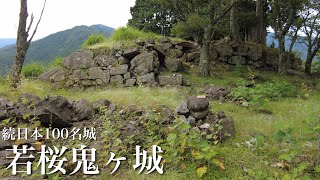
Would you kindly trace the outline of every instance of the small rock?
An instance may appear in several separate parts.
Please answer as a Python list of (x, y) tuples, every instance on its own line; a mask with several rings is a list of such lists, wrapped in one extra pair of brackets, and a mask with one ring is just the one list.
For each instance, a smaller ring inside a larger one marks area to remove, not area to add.
[(184, 102), (177, 108), (176, 112), (178, 115), (182, 115), (186, 117), (188, 117), (190, 114), (190, 112), (188, 108), (187, 109), (187, 104), (188, 103)]

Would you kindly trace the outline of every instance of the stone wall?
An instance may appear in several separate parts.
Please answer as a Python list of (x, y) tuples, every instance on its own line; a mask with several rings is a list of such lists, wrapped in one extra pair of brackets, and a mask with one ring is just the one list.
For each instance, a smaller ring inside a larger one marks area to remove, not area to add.
[[(61, 68), (56, 68), (38, 77), (42, 80), (51, 82), (58, 86), (69, 87), (86, 87), (95, 86), (114, 85), (120, 87), (130, 87), (138, 85), (159, 85), (163, 86), (167, 85), (180, 86), (184, 84), (182, 75), (176, 73), (181, 70), (182, 60), (185, 54), (192, 51), (197, 46), (192, 43), (188, 42), (177, 43), (179, 42), (171, 42), (170, 39), (164, 38), (157, 42), (153, 40), (141, 41), (137, 40), (135, 45), (133, 47), (123, 48), (116, 48), (107, 51), (83, 49), (78, 51), (66, 58), (64, 60)], [(161, 75), (164, 70), (166, 75)], [(168, 71), (172, 73), (168, 75)]]
[[(106, 50), (100, 49), (95, 50), (83, 49), (78, 51), (63, 60), (62, 67), (54, 69), (40, 76), (41, 80), (53, 82), (56, 86), (67, 87), (84, 87), (114, 85), (120, 87), (130, 87), (138, 85), (158, 85), (163, 86), (168, 85), (179, 86), (188, 84), (178, 72), (180, 71), (183, 63), (198, 65), (200, 56), (200, 48), (197, 44), (190, 42), (174, 42), (167, 38), (163, 38), (159, 41), (151, 40), (142, 41), (138, 39), (133, 46), (125, 48), (116, 48)], [(254, 68), (260, 68), (276, 70), (277, 68), (278, 50), (261, 45), (245, 44), (239, 44), (227, 41), (221, 41), (212, 44), (210, 50), (212, 61), (232, 65), (240, 65), (251, 66)], [(301, 60), (293, 57), (288, 67), (295, 70), (301, 65)]]

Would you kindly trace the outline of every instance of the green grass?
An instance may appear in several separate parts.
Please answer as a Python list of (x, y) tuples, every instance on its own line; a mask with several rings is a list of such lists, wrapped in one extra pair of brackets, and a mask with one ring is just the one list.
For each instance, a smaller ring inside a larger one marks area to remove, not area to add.
[[(110, 49), (114, 47), (119, 47), (119, 46), (123, 48), (130, 47), (134, 45), (136, 40), (146, 40), (151, 39), (158, 40), (164, 37), (161, 35), (149, 32), (144, 32), (131, 27), (121, 27), (117, 29), (116, 29), (113, 34), (104, 41), (100, 43), (89, 46), (86, 48), (93, 49)], [(171, 40), (179, 42), (183, 40), (176, 38), (170, 38)]]
[[(199, 94), (201, 89), (208, 85), (215, 85), (226, 86), (235, 84), (239, 78), (246, 78), (252, 74), (263, 77), (265, 81), (273, 80), (286, 81), (295, 85), (302, 94), (308, 94), (308, 96), (304, 96), (292, 98), (283, 98), (263, 104), (260, 108), (272, 112), (272, 114), (268, 114), (259, 112), (254, 108), (244, 107), (231, 102), (223, 103), (215, 102), (211, 102), (211, 109), (213, 112), (224, 111), (228, 117), (233, 117), (235, 121), (235, 125), (237, 133), (236, 137), (219, 145), (222, 153), (221, 158), (225, 165), (226, 170), (217, 170), (209, 172), (205, 179), (216, 179), (224, 177), (228, 179), (267, 179), (268, 176), (272, 179), (291, 179), (302, 178), (303, 176), (313, 174), (315, 178), (319, 178), (320, 174), (306, 170), (294, 177), (295, 169), (304, 161), (301, 157), (306, 157), (311, 162), (315, 163), (317, 154), (317, 141), (315, 132), (310, 133), (311, 127), (305, 120), (317, 118), (320, 114), (320, 103), (319, 80), (315, 79), (303, 79), (291, 76), (280, 76), (275, 73), (270, 72), (246, 71), (242, 73), (230, 72), (219, 72), (216, 77), (209, 77), (203, 78), (196, 75), (196, 69), (189, 74), (184, 75), (194, 84), (189, 88), (150, 88), (146, 87), (93, 89), (81, 91), (76, 91), (64, 89), (52, 89), (50, 84), (45, 83), (33, 80), (24, 80), (20, 89), (14, 92), (4, 80), (0, 80), (0, 97), (4, 97), (12, 99), (16, 99), (19, 94), (23, 92), (33, 93), (43, 97), (47, 95), (62, 95), (72, 100), (76, 100), (84, 98), (93, 101), (100, 99), (105, 98), (118, 105), (125, 106), (134, 105), (151, 109), (161, 105), (166, 105), (171, 108), (175, 108), (185, 99), (187, 95)], [(165, 169), (165, 174), (139, 175), (129, 167), (131, 169), (121, 168), (114, 176), (108, 174), (106, 170), (99, 175), (104, 179), (198, 179), (195, 172), (196, 167), (191, 164), (184, 170), (177, 170)], [(271, 166), (282, 161), (280, 156), (289, 153), (295, 151), (299, 154), (290, 161), (290, 168), (287, 170)], [(253, 138), (263, 137), (263, 144), (256, 149), (249, 148), (245, 143)], [(285, 138), (290, 140), (279, 141), (278, 132), (282, 131), (288, 132)], [(310, 142), (313, 146), (305, 146)]]

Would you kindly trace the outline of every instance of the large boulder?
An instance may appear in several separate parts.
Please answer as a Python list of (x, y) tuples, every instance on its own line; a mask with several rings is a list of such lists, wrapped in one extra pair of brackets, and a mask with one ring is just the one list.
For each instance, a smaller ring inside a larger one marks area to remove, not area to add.
[(94, 68), (90, 68), (88, 71), (88, 79), (94, 80), (99, 79), (103, 81), (104, 83), (108, 83), (110, 78), (110, 75), (106, 72), (101, 69), (102, 68), (96, 67), (92, 67)]
[(190, 96), (187, 102), (187, 106), (190, 111), (191, 111), (191, 115), (197, 119), (201, 119), (205, 117), (209, 114), (209, 99), (207, 97), (203, 96)]
[(240, 56), (231, 56), (233, 57), (229, 58), (228, 63), (234, 65), (245, 65), (246, 63), (246, 61), (244, 57)]
[(154, 71), (154, 69), (159, 67), (159, 63), (158, 59), (154, 54), (145, 52), (147, 53), (138, 54), (131, 62), (131, 67), (130, 69), (133, 74), (137, 75), (141, 75), (149, 73)]
[(131, 60), (132, 59), (139, 54), (140, 54), (140, 51), (138, 47), (134, 47), (132, 48), (126, 49), (123, 54), (123, 57), (127, 58)]
[(152, 72), (152, 73), (143, 74), (143, 75), (137, 77), (137, 82), (138, 84), (147, 83), (154, 83), (155, 81), (155, 73)]
[(218, 43), (214, 45), (215, 48), (220, 56), (225, 57), (231, 57), (233, 55), (234, 51), (232, 47), (232, 45), (231, 47), (228, 43), (222, 42), (220, 43)]
[(179, 86), (183, 85), (183, 79), (182, 75), (178, 74), (175, 74), (170, 76), (168, 75), (159, 75), (158, 78), (160, 87), (161, 86), (171, 85), (174, 86)]
[(65, 68), (72, 69), (76, 69), (89, 68), (91, 65), (92, 67), (93, 58), (94, 56), (92, 51), (85, 49), (83, 49), (76, 52), (64, 59), (63, 63), (62, 64)]
[(96, 56), (94, 60), (99, 66), (104, 67), (108, 67), (110, 65), (114, 65), (118, 63), (118, 59), (116, 57), (108, 55), (98, 55), (97, 58)]
[(0, 123), (3, 120), (7, 119), (9, 117), (8, 113), (8, 109), (9, 110), (13, 108), (13, 102), (9, 101), (10, 100), (0, 98)]
[(248, 54), (251, 60), (253, 61), (257, 61), (261, 59), (263, 55), (263, 49), (261, 45), (257, 45), (253, 46), (250, 46)]
[(114, 67), (113, 66), (110, 70), (110, 75), (123, 75), (127, 73), (128, 71), (128, 65), (126, 64), (122, 65), (121, 65)]
[(73, 119), (73, 121), (79, 121), (88, 120), (92, 117), (94, 113), (93, 106), (88, 100), (82, 99), (78, 101), (73, 103), (73, 105), (75, 116)]
[(180, 59), (167, 57), (165, 60), (165, 65), (167, 69), (171, 72), (178, 72), (180, 69), (182, 65), (182, 61), (181, 63)]
[(120, 87), (124, 86), (124, 79), (122, 75), (114, 75), (116, 76), (111, 76), (110, 82), (113, 86), (114, 84), (115, 86)]

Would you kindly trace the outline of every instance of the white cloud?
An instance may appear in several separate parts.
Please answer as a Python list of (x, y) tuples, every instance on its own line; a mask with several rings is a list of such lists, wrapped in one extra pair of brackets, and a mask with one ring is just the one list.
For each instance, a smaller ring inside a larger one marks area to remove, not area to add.
[[(128, 19), (131, 17), (130, 12), (130, 8), (135, 4), (135, 0), (59, 0), (47, 0), (46, 8), (41, 22), (38, 29), (35, 39), (39, 39), (56, 32), (71, 28), (78, 25), (86, 25), (101, 24), (116, 28), (126, 25)], [(15, 38), (17, 30), (20, 5), (20, 0), (0, 0), (0, 22), (1, 26), (0, 31), (0, 38)], [(36, 23), (40, 15), (44, 0), (28, 0), (28, 6), (29, 14), (34, 13)]]

